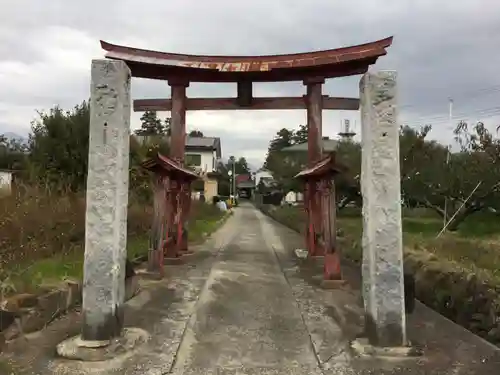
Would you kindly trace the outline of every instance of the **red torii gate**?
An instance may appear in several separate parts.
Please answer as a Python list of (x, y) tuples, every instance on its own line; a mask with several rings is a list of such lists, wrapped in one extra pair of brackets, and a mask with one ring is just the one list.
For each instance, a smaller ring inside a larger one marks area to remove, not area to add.
[[(320, 172), (324, 194), (331, 194), (333, 187), (329, 170), (334, 159), (323, 160), (322, 139), (322, 109), (343, 110), (359, 110), (359, 98), (336, 98), (322, 94), (322, 85), (326, 79), (362, 74), (382, 56), (386, 54), (386, 50), (392, 43), (392, 37), (355, 46), (322, 51), (294, 54), (259, 56), (208, 56), (167, 53), (116, 45), (101, 41), (102, 48), (107, 51), (106, 58), (125, 61), (134, 77), (164, 80), (171, 86), (171, 99), (154, 99), (134, 100), (134, 111), (154, 110), (159, 111), (171, 111), (171, 161), (181, 169), (184, 161), (185, 129), (186, 110), (224, 110), (307, 109), (308, 143), (308, 170), (299, 176), (308, 180), (308, 222), (314, 227), (325, 227), (325, 225), (313, 225), (328, 217), (333, 226), (335, 221), (335, 206), (318, 198), (321, 191), (312, 186), (317, 179), (316, 172)], [(299, 97), (277, 97), (255, 98), (252, 93), (252, 83), (257, 82), (283, 82), (286, 81), (302, 81), (307, 88), (306, 95)], [(214, 83), (231, 82), (237, 83), (237, 96), (233, 98), (186, 98), (186, 89), (191, 82), (210, 82)], [(330, 254), (325, 261), (325, 277), (329, 279), (339, 279), (340, 273), (337, 254), (334, 250), (334, 242), (320, 247), (313, 245), (309, 246), (310, 255), (319, 255)], [(333, 266), (328, 266), (331, 259)]]

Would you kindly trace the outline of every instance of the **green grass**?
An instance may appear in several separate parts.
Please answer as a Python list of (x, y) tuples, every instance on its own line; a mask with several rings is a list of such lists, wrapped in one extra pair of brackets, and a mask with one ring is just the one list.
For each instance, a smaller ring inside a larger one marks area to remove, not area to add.
[(13, 369), (11, 365), (9, 364), (4, 360), (0, 360), (0, 374), (10, 375), (14, 375), (16, 374)]
[[(436, 238), (443, 226), (442, 219), (432, 215), (420, 217), (413, 212), (406, 211), (403, 220), (403, 237), (405, 249), (409, 251), (425, 251), (435, 255), (439, 260), (456, 262), (469, 269), (475, 270), (479, 269), (487, 272), (490, 276), (500, 279), (500, 228), (498, 224), (498, 216), (490, 213), (481, 213), (473, 215), (466, 220), (455, 233), (447, 232)], [(344, 256), (355, 261), (360, 261), (362, 257), (362, 219), (351, 212), (344, 216), (341, 211), (338, 217), (338, 225), (343, 234), (339, 239), (339, 245)], [(305, 215), (303, 210), (291, 207), (283, 207), (272, 211), (272, 216), (282, 223), (291, 227), (296, 230), (302, 231), (305, 226)]]

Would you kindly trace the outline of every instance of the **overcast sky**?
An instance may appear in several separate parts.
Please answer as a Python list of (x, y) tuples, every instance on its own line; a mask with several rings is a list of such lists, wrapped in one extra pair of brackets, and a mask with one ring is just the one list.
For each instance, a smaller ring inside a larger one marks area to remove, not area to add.
[[(91, 59), (105, 56), (99, 45), (100, 39), (119, 44), (179, 53), (246, 55), (288, 53), (334, 48), (367, 42), (394, 35), (394, 44), (372, 69), (393, 69), (399, 71), (400, 121), (416, 126), (428, 123), (434, 124), (432, 136), (447, 143), (452, 141), (451, 125), (448, 120), (448, 98), (453, 96), (455, 104), (453, 111), (455, 119), (483, 120), (492, 126), (500, 121), (500, 1), (493, 0), (254, 0), (250, 2), (186, 0), (93, 0), (79, 1), (57, 0), (0, 0), (0, 133), (11, 132), (26, 136), (37, 110), (49, 109), (56, 104), (69, 108), (89, 97), (89, 74)], [(256, 167), (262, 162), (270, 139), (281, 127), (296, 128), (305, 121), (305, 111), (227, 112), (188, 112), (187, 121), (188, 130), (199, 129), (207, 135), (221, 137), (224, 156), (246, 156)], [(165, 82), (134, 79), (132, 89), (133, 98), (169, 97), (169, 88)], [(255, 96), (302, 95), (305, 88), (299, 83), (255, 84)], [(339, 132), (341, 119), (348, 118), (360, 130), (358, 112), (343, 111), (324, 114), (323, 134), (333, 137)], [(325, 93), (334, 96), (358, 96), (359, 75), (351, 78), (331, 80), (325, 85)], [(188, 90), (188, 96), (234, 96), (236, 91), (235, 85), (209, 84), (193, 84)], [(132, 127), (138, 128), (140, 114), (133, 114)]]

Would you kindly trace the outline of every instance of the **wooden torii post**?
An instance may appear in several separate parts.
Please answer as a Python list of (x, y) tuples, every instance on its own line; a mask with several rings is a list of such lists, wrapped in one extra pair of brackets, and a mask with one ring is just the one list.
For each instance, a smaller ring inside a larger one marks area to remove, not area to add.
[[(106, 58), (124, 61), (130, 69), (133, 77), (154, 79), (167, 81), (171, 88), (171, 98), (134, 100), (133, 109), (140, 112), (150, 110), (171, 112), (171, 152), (170, 157), (179, 167), (183, 167), (185, 140), (185, 122), (187, 110), (275, 110), (307, 109), (309, 169), (323, 159), (321, 144), (322, 136), (322, 110), (359, 110), (359, 98), (331, 97), (322, 93), (322, 87), (326, 79), (362, 74), (382, 56), (386, 54), (386, 50), (392, 43), (392, 37), (381, 40), (349, 47), (305, 53), (263, 56), (207, 56), (179, 54), (147, 50), (111, 44), (101, 41), (102, 48), (107, 51)], [(301, 81), (306, 87), (306, 95), (297, 97), (253, 97), (253, 82), (284, 82), (286, 81)], [(236, 97), (222, 98), (187, 98), (186, 91), (191, 82), (236, 83), (237, 93)], [(315, 194), (311, 193), (317, 189), (316, 184), (307, 182), (309, 195), (317, 198), (311, 201), (309, 221), (316, 228), (322, 227), (326, 212), (332, 209)], [(312, 255), (322, 255), (319, 247), (314, 247), (315, 251)]]

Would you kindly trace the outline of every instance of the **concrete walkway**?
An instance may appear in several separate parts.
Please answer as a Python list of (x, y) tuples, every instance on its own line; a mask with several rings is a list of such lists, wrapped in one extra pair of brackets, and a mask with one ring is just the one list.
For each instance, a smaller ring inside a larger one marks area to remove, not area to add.
[(11, 365), (14, 374), (75, 374), (161, 375), (166, 374), (322, 374), (326, 375), (343, 374), (498, 374), (500, 370), (500, 350), (418, 303), (415, 314), (408, 319), (408, 333), (411, 340), (424, 348), (424, 356), (416, 359), (361, 358), (350, 351), (349, 342), (361, 333), (363, 322), (356, 269), (344, 268), (352, 288), (344, 290), (321, 290), (316, 277), (321, 274), (321, 263), (300, 262), (292, 253), (304, 242), (299, 235), (273, 221), (247, 203), (235, 210), (233, 217), (203, 245), (194, 248), (195, 254), (185, 265), (166, 267), (167, 280), (158, 281), (141, 280), (142, 292), (126, 304), (125, 326), (142, 328), (151, 335), (149, 341), (135, 350), (111, 361), (90, 363), (63, 360), (54, 356), (55, 346), (67, 337), (78, 334), (81, 326), (81, 315), (76, 311), (56, 321), (44, 330), (13, 342), (0, 357)]
[(319, 371), (318, 364), (307, 328), (291, 289), (280, 267), (276, 253), (266, 235), (270, 225), (261, 214), (250, 206), (244, 205), (237, 210), (231, 224), (236, 232), (231, 242), (220, 251), (197, 303), (196, 310), (190, 320), (178, 353), (174, 372), (181, 374), (203, 374), (216, 369), (242, 369), (279, 370), (288, 374), (294, 370), (302, 374), (313, 374)]

